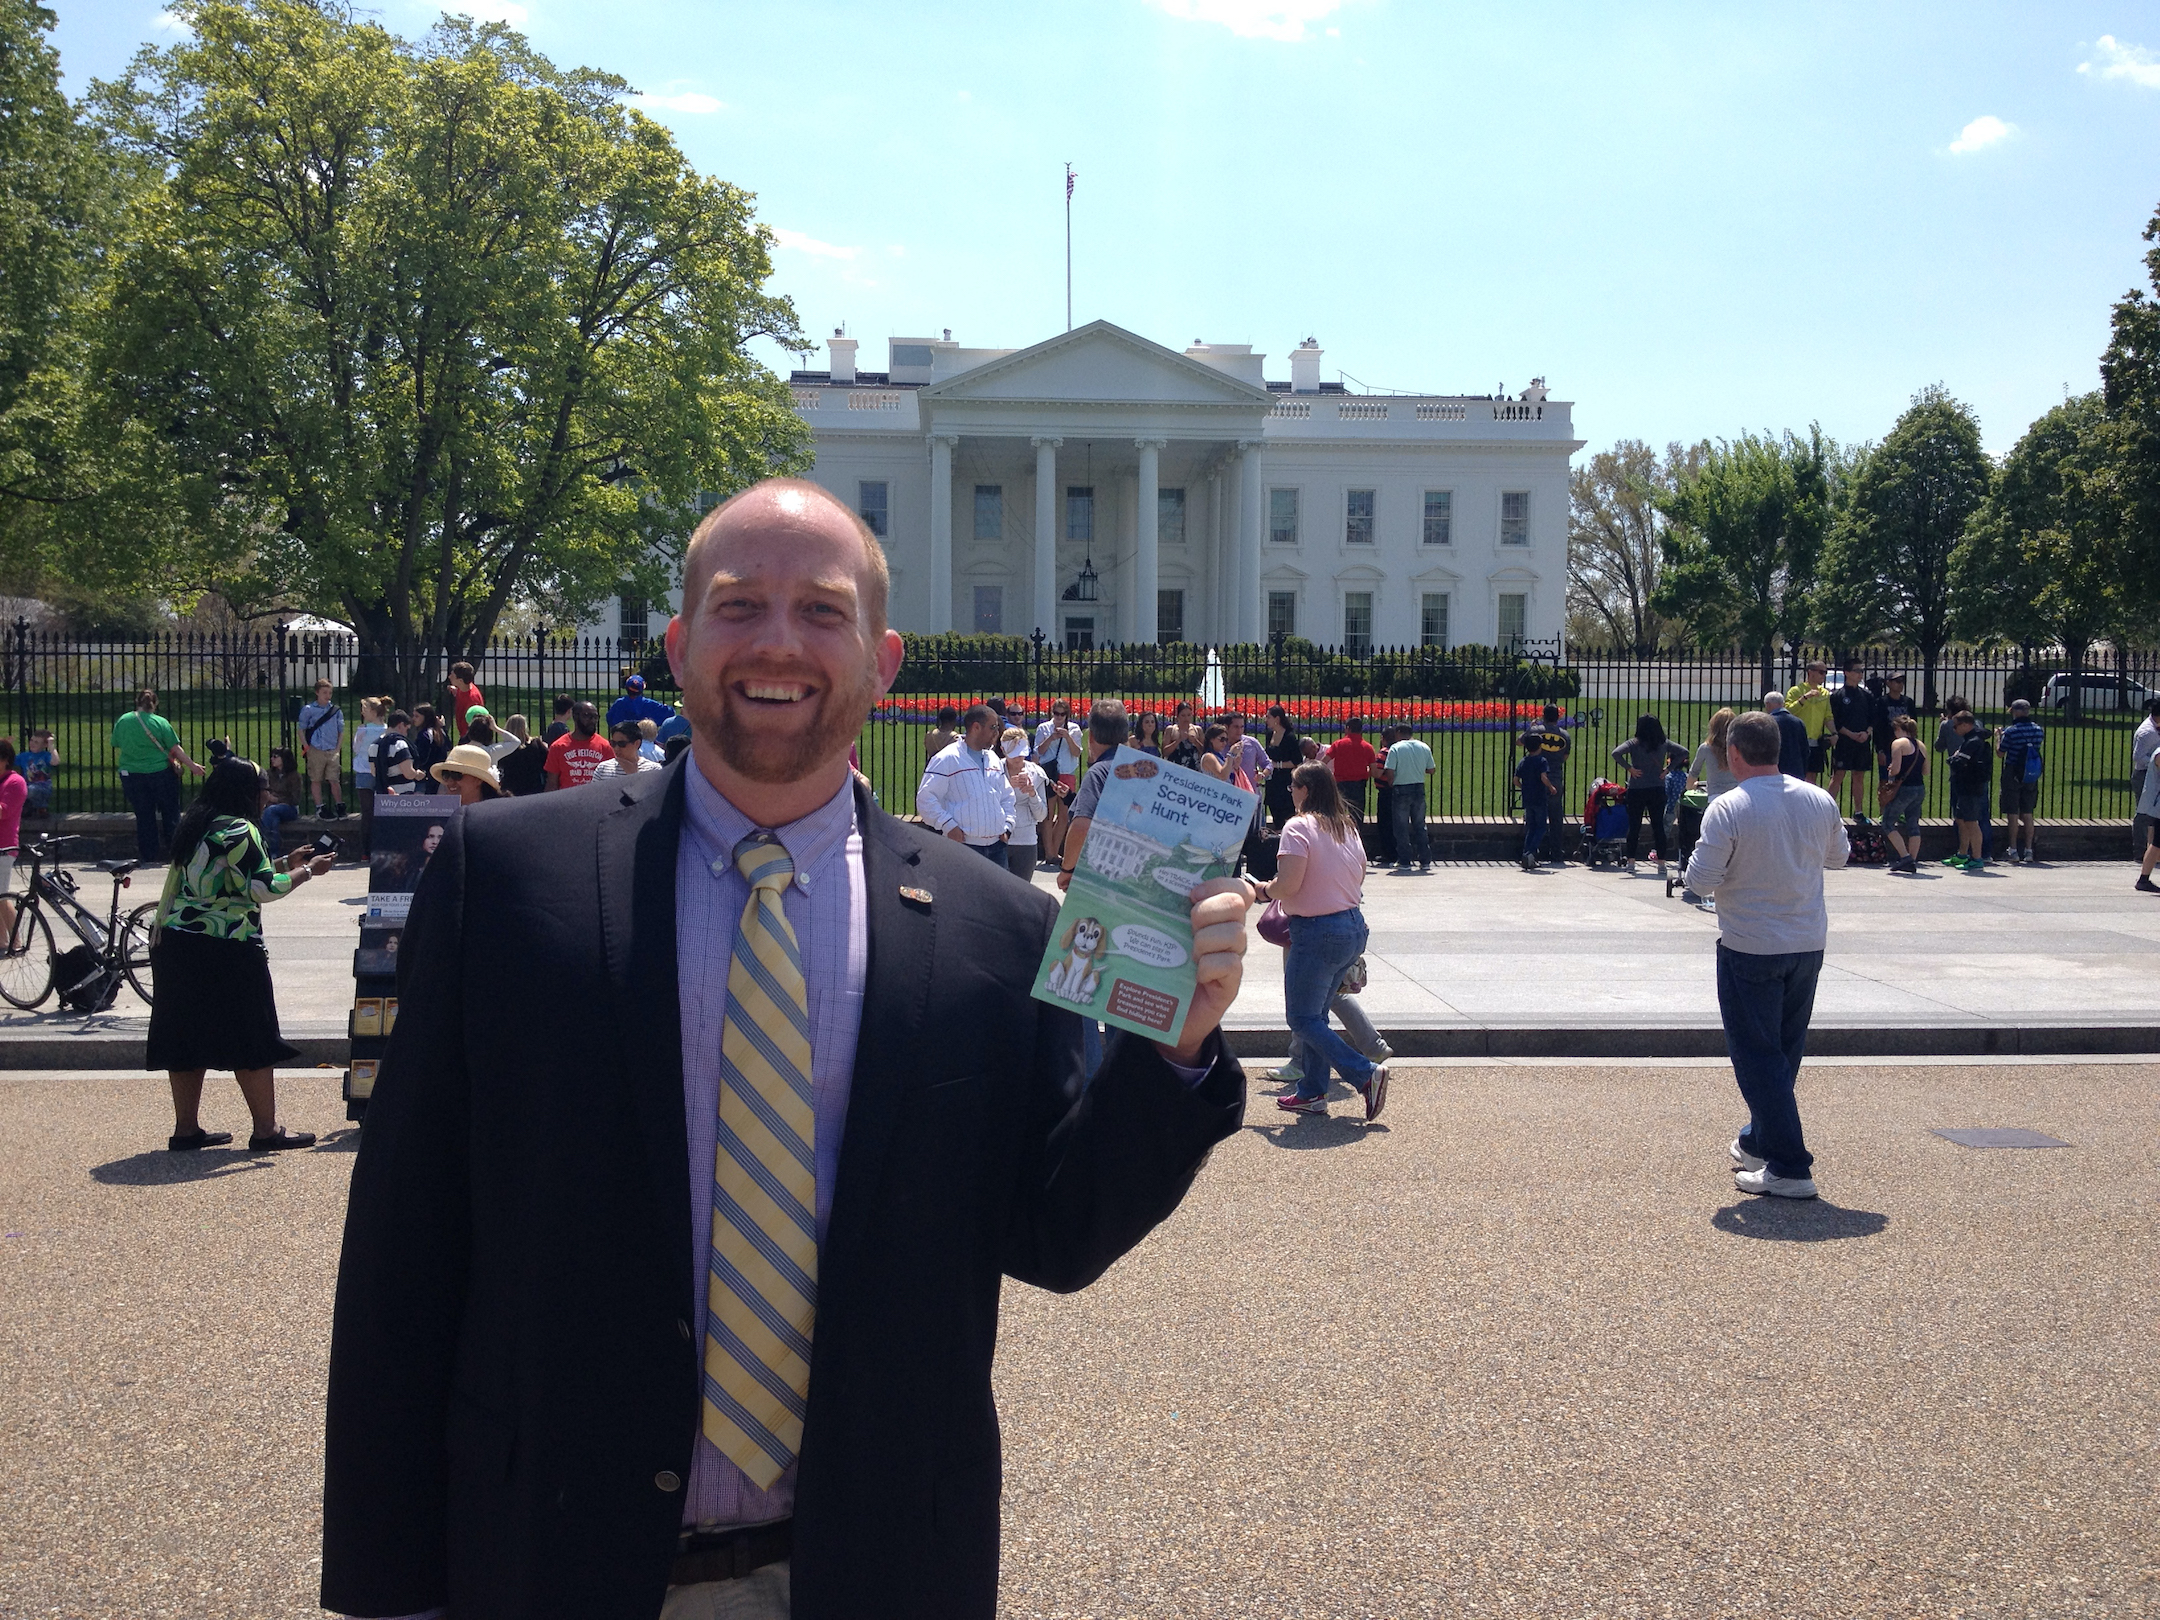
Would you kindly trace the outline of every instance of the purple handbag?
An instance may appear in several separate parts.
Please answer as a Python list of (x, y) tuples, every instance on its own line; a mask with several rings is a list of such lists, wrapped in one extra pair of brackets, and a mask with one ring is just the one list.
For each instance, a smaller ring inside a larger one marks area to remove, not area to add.
[(1271, 899), (1259, 915), (1256, 926), (1259, 936), (1266, 942), (1276, 946), (1286, 948), (1290, 939), (1288, 917), (1278, 901)]

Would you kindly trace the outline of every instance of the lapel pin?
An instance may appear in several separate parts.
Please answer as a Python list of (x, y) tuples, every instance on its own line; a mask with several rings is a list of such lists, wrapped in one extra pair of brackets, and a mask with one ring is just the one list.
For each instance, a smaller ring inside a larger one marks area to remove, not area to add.
[(933, 898), (929, 891), (917, 887), (901, 886), (899, 893), (904, 900), (925, 906), (931, 905)]

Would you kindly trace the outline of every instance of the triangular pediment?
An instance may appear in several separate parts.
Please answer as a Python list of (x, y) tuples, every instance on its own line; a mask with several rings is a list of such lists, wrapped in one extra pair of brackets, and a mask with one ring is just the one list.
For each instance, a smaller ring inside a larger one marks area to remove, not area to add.
[(922, 389), (920, 397), (927, 401), (955, 403), (1028, 403), (1123, 404), (1257, 408), (1273, 406), (1269, 392), (1105, 321), (1096, 321), (1028, 348), (1018, 350)]

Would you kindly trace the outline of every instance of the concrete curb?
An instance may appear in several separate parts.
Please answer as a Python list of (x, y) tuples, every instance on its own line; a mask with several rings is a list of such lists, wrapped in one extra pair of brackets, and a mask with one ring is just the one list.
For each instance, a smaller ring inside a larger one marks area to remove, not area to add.
[[(2160, 1026), (2078, 1025), (1991, 1027), (1952, 1025), (1937, 1027), (1814, 1027), (1809, 1034), (1808, 1055), (1848, 1057), (2160, 1054)], [(1720, 1027), (1561, 1027), (1382, 1029), (1400, 1059), (1490, 1057), (1652, 1058), (1725, 1057), (1727, 1048)], [(1287, 1030), (1234, 1028), (1226, 1032), (1233, 1056), (1278, 1058), (1289, 1050)]]
[[(0, 1036), (0, 1071), (143, 1070), (146, 1041), (141, 1036), (118, 1034)], [(284, 1038), (301, 1054), (279, 1067), (301, 1068), (325, 1065), (342, 1068), (349, 1060), (350, 1042), (347, 1036), (288, 1036)]]
[[(1809, 1036), (1810, 1057), (2152, 1055), (2160, 1062), (2160, 1025), (2042, 1025), (1999, 1028), (1953, 1025), (1938, 1027), (1815, 1027)], [(1710, 1027), (1468, 1027), (1385, 1031), (1399, 1059), (1412, 1062), (1419, 1058), (1719, 1058), (1727, 1054), (1721, 1029)], [(143, 1070), (144, 1039), (122, 1034), (0, 1037), (0, 1071)], [(347, 1036), (286, 1036), (301, 1054), (283, 1067), (345, 1066), (351, 1053)], [(1227, 1032), (1231, 1052), (1241, 1058), (1281, 1058), (1289, 1049), (1289, 1035), (1284, 1029), (1236, 1028)]]

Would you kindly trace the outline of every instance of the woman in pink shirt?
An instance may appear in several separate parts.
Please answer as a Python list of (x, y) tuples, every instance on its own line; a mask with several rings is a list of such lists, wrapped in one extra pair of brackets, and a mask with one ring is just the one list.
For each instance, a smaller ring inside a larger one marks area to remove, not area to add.
[(1312, 761), (1297, 767), (1290, 782), (1294, 814), (1280, 834), (1277, 877), (1255, 887), (1259, 898), (1277, 901), (1288, 919), (1289, 939), (1283, 971), (1288, 1022), (1302, 1054), (1303, 1074), (1294, 1093), (1277, 1098), (1278, 1107), (1291, 1113), (1325, 1115), (1331, 1071), (1339, 1071), (1364, 1097), (1366, 1120), (1375, 1120), (1384, 1108), (1389, 1071), (1363, 1057), (1329, 1026), (1328, 1005), (1349, 967), (1365, 948), (1369, 932), (1360, 906), (1366, 863), (1358, 825), (1327, 764)]

